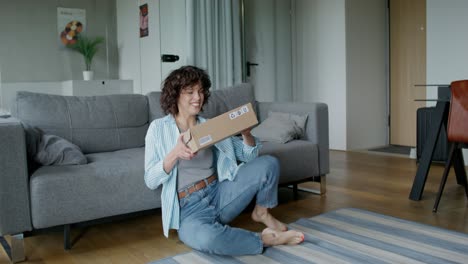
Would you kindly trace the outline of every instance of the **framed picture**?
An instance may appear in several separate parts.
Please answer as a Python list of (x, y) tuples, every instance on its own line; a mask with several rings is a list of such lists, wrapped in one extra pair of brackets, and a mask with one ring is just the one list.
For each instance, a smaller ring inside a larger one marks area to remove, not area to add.
[(58, 22), (57, 20), (59, 38), (60, 42), (64, 45), (71, 45), (75, 43), (77, 38), (77, 34), (84, 32), (86, 28), (86, 11), (83, 9), (66, 8), (58, 7), (57, 10), (57, 16)]
[(149, 32), (148, 27), (148, 4), (144, 4), (139, 7), (140, 9), (140, 19), (139, 23), (140, 27), (140, 38), (142, 38), (148, 36)]

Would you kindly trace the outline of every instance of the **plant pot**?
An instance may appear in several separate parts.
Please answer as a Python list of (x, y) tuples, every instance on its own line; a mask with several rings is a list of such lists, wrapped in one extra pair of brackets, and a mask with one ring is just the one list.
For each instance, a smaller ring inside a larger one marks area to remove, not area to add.
[(86, 80), (93, 80), (94, 72), (92, 71), (83, 71), (83, 79)]

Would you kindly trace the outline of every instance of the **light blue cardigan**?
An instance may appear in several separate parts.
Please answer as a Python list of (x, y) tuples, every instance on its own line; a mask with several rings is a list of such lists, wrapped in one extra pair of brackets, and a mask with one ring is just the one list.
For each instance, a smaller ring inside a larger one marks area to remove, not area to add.
[[(167, 174), (163, 168), (163, 160), (170, 151), (175, 147), (178, 137), (180, 134), (174, 118), (171, 114), (162, 118), (154, 120), (150, 125), (145, 138), (145, 182), (148, 187), (153, 190), (163, 185), (161, 194), (162, 212), (163, 227), (164, 235), (168, 238), (169, 229), (179, 229), (180, 213), (178, 198), (176, 194), (177, 173), (177, 165)], [(244, 144), (242, 140), (236, 137), (230, 137), (215, 144), (215, 150), (216, 168), (219, 181), (230, 180), (234, 179), (240, 166), (258, 156), (258, 152), (260, 144), (257, 138), (255, 138), (255, 146), (253, 147)], [(198, 120), (201, 124), (207, 120), (198, 116)], [(238, 159), (241, 163), (237, 164)]]

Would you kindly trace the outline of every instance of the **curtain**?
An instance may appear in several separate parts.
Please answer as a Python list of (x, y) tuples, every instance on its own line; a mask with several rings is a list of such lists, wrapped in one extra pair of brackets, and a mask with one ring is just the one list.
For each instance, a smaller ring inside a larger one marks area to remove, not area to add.
[(241, 40), (241, 31), (240, 0), (186, 0), (187, 20), (187, 63), (206, 69), (211, 78), (213, 89), (220, 89), (237, 84), (242, 82), (242, 63)]

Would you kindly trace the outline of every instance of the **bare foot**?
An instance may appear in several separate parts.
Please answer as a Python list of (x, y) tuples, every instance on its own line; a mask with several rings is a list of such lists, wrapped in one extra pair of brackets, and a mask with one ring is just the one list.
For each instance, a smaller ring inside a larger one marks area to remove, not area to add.
[(270, 228), (265, 228), (262, 232), (261, 236), (263, 242), (265, 246), (288, 245), (296, 245), (303, 242), (304, 240), (304, 234), (300, 232), (293, 230), (292, 230), (281, 232), (275, 230)]
[(257, 212), (260, 210), (254, 210), (251, 215), (252, 219), (256, 222), (260, 222), (264, 224), (268, 227), (275, 230), (280, 231), (285, 231), (288, 229), (286, 225), (275, 218), (266, 210), (264, 210), (266, 211), (261, 213)]

